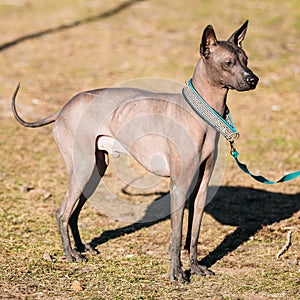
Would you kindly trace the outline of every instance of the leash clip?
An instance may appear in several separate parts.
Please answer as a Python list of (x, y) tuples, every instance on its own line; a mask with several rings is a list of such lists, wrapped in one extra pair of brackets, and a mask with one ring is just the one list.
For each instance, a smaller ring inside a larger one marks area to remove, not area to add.
[(231, 150), (230, 148), (230, 153), (233, 157), (234, 158), (236, 159), (239, 155), (239, 153), (233, 145), (234, 143), (234, 141), (231, 141), (230, 144)]

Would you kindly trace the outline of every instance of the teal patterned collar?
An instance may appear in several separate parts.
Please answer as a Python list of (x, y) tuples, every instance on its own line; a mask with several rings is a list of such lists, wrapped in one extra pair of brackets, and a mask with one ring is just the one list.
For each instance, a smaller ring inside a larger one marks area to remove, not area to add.
[(195, 89), (192, 83), (192, 79), (190, 79), (185, 87), (183, 88), (182, 93), (185, 99), (188, 103), (199, 116), (212, 127), (224, 136), (229, 142), (233, 142), (235, 140), (239, 138), (239, 134), (236, 129), (228, 107), (226, 105), (226, 120), (206, 102)]

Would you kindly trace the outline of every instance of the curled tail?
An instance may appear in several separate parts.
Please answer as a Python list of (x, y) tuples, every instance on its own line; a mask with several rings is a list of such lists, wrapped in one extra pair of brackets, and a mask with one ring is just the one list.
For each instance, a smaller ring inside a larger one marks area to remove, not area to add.
[(15, 100), (20, 87), (20, 83), (19, 83), (12, 97), (12, 111), (17, 121), (22, 125), (26, 127), (30, 127), (32, 128), (44, 126), (49, 124), (55, 121), (58, 116), (59, 112), (59, 111), (48, 116), (35, 122), (27, 122), (22, 119), (18, 114), (16, 110)]

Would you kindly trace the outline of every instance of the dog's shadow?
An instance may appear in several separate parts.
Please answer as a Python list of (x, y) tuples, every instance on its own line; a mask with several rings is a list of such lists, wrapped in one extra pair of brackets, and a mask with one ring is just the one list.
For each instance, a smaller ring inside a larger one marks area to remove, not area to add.
[[(269, 225), (291, 217), (295, 213), (300, 210), (300, 193), (289, 195), (290, 194), (275, 193), (262, 190), (240, 187), (235, 187), (222, 186), (218, 190), (214, 198), (206, 207), (206, 212), (222, 224), (227, 225), (236, 226), (235, 231), (227, 235), (224, 239), (214, 250), (201, 260), (200, 264), (210, 267), (229, 253), (237, 249), (240, 245), (249, 240), (251, 236), (261, 229), (265, 225)], [(144, 220), (150, 220), (153, 215), (153, 208), (155, 201), (149, 205), (144, 217), (140, 221), (128, 226), (114, 230), (107, 231), (103, 232), (100, 236), (95, 238), (90, 242), (91, 246), (96, 247), (112, 239), (128, 234), (132, 233), (146, 227), (149, 227), (157, 223), (169, 218), (169, 215), (158, 220), (148, 222)], [(169, 198), (167, 194), (160, 194), (164, 197), (165, 209), (169, 210)]]
[(236, 249), (245, 242), (265, 225), (269, 225), (287, 219), (300, 210), (300, 193), (289, 195), (291, 194), (274, 193), (258, 189), (239, 187), (225, 187), (219, 189), (214, 199), (206, 206), (206, 212), (222, 224), (227, 225), (236, 226), (235, 231), (227, 235), (224, 239), (214, 250), (201, 260), (201, 264), (210, 267), (229, 253)]

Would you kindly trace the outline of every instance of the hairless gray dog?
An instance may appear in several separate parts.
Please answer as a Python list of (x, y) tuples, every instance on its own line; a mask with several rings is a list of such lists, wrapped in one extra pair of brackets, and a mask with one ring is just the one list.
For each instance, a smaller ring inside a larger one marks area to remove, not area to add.
[[(208, 185), (216, 159), (219, 134), (199, 117), (189, 105), (181, 94), (158, 93), (132, 88), (116, 88), (98, 89), (79, 93), (66, 103), (61, 110), (39, 121), (30, 123), (22, 120), (16, 111), (15, 100), (19, 87), (18, 85), (12, 99), (12, 110), (18, 122), (27, 127), (40, 127), (54, 122), (53, 135), (67, 167), (68, 184), (64, 199), (57, 212), (57, 219), (65, 255), (68, 260), (80, 260), (84, 259), (80, 252), (94, 249), (82, 243), (77, 224), (80, 210), (96, 188), (108, 165), (108, 153), (117, 154), (121, 152), (129, 154), (145, 168), (156, 175), (170, 177), (171, 217), (170, 258), (170, 280), (188, 281), (188, 279), (181, 266), (182, 227), (185, 202), (189, 197), (189, 223), (185, 248), (189, 250), (191, 269), (192, 274), (205, 275), (214, 274), (197, 261), (197, 246), (201, 222), (206, 200)], [(241, 46), (248, 26), (248, 20), (226, 41), (218, 41), (212, 26), (207, 26), (204, 30), (200, 46), (200, 58), (195, 68), (192, 80), (195, 89), (221, 116), (225, 116), (226, 100), (228, 90), (247, 91), (256, 87), (258, 79), (247, 66), (247, 57)], [(70, 225), (76, 248), (72, 250), (68, 229)]]

